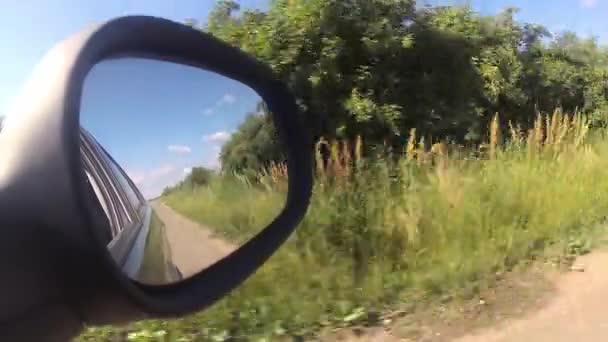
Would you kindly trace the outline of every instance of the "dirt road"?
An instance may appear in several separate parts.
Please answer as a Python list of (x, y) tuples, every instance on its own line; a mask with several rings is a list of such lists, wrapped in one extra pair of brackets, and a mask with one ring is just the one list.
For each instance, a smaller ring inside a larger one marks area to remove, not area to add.
[[(431, 316), (431, 320), (426, 316), (418, 317), (404, 324), (397, 321), (392, 326), (362, 329), (359, 334), (350, 329), (343, 330), (336, 334), (331, 333), (321, 341), (368, 342), (495, 342), (547, 341), (556, 342), (591, 342), (608, 341), (608, 251), (597, 251), (576, 260), (575, 265), (581, 265), (579, 271), (564, 273), (551, 271), (543, 276), (543, 271), (529, 273), (529, 277), (519, 273), (514, 279), (498, 289), (499, 296), (494, 296), (488, 309), (488, 315), (466, 314), (461, 318), (453, 318), (448, 322), (444, 322), (435, 316)], [(403, 331), (422, 331), (418, 338), (411, 337), (411, 333), (403, 333)], [(496, 313), (503, 317), (496, 319)], [(524, 286), (515, 286), (521, 282)]]
[(562, 275), (556, 279), (556, 284), (557, 291), (552, 299), (542, 308), (523, 317), (455, 340), (457, 342), (504, 342), (527, 341), (550, 341), (555, 342), (568, 341), (585, 342), (608, 341), (608, 251), (599, 251), (580, 258), (576, 263), (584, 266), (584, 272), (573, 272)]
[(158, 201), (153, 201), (152, 206), (160, 219), (164, 222), (171, 251), (173, 261), (185, 278), (197, 273), (225, 256), (236, 248), (225, 241), (214, 236), (211, 230), (179, 214), (164, 204)]

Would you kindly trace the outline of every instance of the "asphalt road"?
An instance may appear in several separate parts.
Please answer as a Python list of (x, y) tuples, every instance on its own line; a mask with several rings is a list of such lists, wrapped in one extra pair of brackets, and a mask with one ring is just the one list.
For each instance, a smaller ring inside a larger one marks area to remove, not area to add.
[(195, 274), (226, 256), (233, 251), (236, 247), (214, 235), (212, 230), (197, 223), (183, 216), (164, 204), (158, 201), (153, 201), (152, 206), (158, 216), (164, 223), (173, 261), (185, 278)]

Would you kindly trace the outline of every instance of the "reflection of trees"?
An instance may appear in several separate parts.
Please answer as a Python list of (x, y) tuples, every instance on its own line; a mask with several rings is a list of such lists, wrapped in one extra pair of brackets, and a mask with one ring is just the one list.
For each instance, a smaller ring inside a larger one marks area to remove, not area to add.
[(220, 154), (220, 160), (222, 171), (227, 172), (235, 172), (240, 173), (246, 170), (260, 170), (267, 167), (273, 162), (281, 160), (283, 156), (280, 144), (270, 115), (265, 104), (261, 101), (257, 106), (256, 111), (248, 114), (243, 122), (232, 136), (222, 147)]
[(215, 176), (215, 172), (213, 170), (202, 167), (193, 167), (190, 173), (180, 182), (174, 186), (169, 186), (164, 189), (162, 193), (163, 196), (168, 194), (174, 191), (187, 188), (192, 188), (209, 184), (214, 176)]

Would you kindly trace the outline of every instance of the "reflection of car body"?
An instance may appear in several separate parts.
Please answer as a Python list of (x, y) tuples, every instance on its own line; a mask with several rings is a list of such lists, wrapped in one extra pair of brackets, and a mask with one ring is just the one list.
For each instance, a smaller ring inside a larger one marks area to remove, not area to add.
[(109, 250), (114, 259), (124, 271), (133, 279), (148, 284), (164, 284), (180, 280), (182, 276), (171, 260), (171, 251), (166, 235), (165, 227), (150, 205), (127, 175), (90, 133), (82, 128), (81, 139), (81, 153), (88, 180), (98, 199), (108, 219), (110, 229), (105, 232)]

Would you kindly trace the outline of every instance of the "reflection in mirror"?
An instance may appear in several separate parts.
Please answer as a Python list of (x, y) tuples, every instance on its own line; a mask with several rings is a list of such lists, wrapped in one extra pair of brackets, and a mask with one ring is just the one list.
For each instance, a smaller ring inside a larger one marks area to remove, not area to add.
[(283, 154), (269, 113), (261, 98), (247, 86), (217, 74), (188, 66), (148, 59), (126, 58), (105, 61), (96, 65), (86, 78), (81, 101), (81, 154), (91, 194), (99, 203), (97, 215), (107, 224), (103, 233), (110, 253), (126, 274), (136, 281), (148, 284), (163, 284), (175, 282), (193, 275), (223, 258), (258, 233), (276, 217), (285, 204), (287, 187), (287, 175)]

